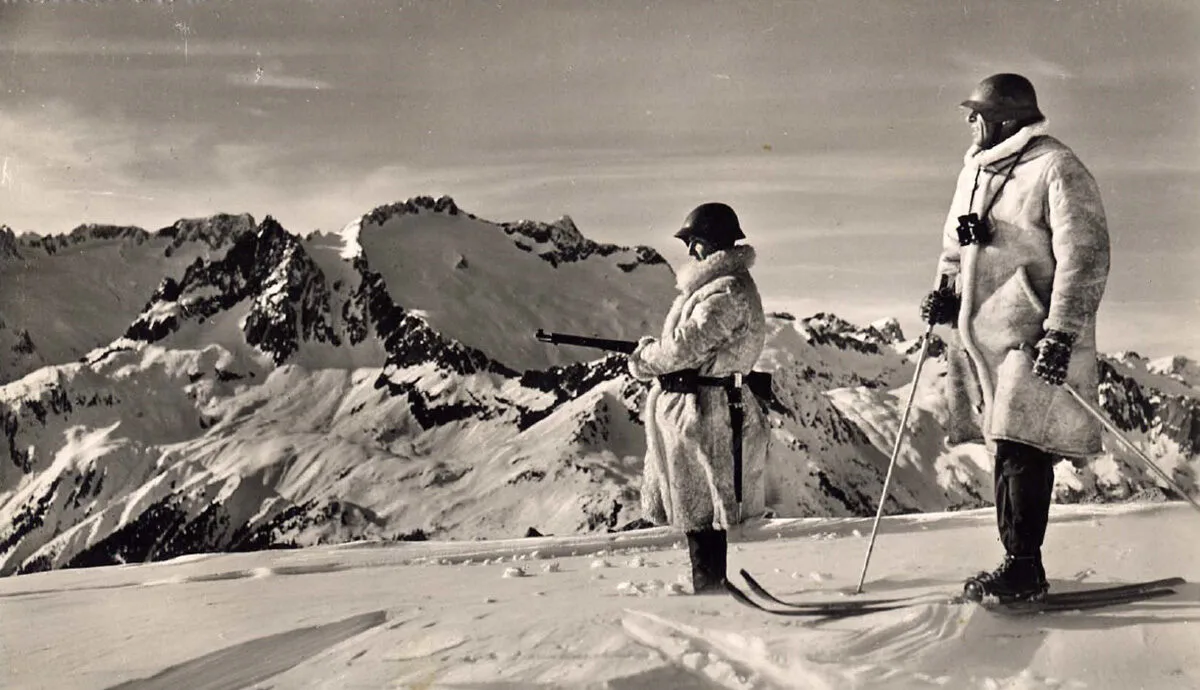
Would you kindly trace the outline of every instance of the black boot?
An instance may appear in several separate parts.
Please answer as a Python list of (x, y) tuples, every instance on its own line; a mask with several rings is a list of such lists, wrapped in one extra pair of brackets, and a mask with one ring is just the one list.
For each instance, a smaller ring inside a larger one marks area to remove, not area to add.
[(1037, 600), (1043, 597), (1048, 590), (1048, 585), (1039, 555), (1015, 556), (1008, 554), (1000, 565), (990, 573), (984, 572), (968, 579), (964, 585), (964, 595), (968, 600), (983, 601), (985, 597), (997, 598), (1002, 602), (1029, 600)]
[(966, 581), (964, 592), (967, 597), (978, 600), (987, 594), (1004, 599), (1034, 598), (1044, 595), (1048, 587), (1041, 556), (1041, 549), (1046, 533), (1054, 483), (1054, 457), (1036, 448), (1012, 441), (997, 441), (994, 470), (996, 515), (1000, 539), (1007, 554), (1003, 563), (993, 572), (981, 572)]
[(727, 563), (727, 536), (725, 531), (709, 529), (687, 533), (693, 590), (693, 594), (724, 593), (724, 585)]

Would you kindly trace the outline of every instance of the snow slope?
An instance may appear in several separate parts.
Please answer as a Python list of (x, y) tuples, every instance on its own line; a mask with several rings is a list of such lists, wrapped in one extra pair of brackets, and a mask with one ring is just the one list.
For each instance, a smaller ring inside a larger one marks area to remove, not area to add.
[[(289, 551), (194, 555), (160, 563), (60, 571), (0, 580), (0, 687), (67, 690), (204, 687), (288, 690), (314, 688), (426, 687), (963, 689), (1044, 688), (1183, 690), (1200, 684), (1200, 550), (1179, 546), (1200, 542), (1200, 516), (1185, 505), (1055, 506), (1047, 544), (1047, 566), (1054, 591), (1179, 575), (1190, 581), (1169, 598), (1101, 610), (1006, 618), (971, 605), (932, 603), (825, 624), (769, 616), (743, 607), (729, 597), (678, 595), (687, 557), (676, 536), (660, 528), (624, 534), (457, 542), (357, 543)], [(748, 527), (731, 545), (730, 572), (744, 567), (782, 596), (802, 600), (842, 600), (857, 582), (870, 519), (767, 520)], [(955, 591), (962, 578), (993, 563), (999, 552), (989, 510), (887, 518), (864, 590), (874, 598)]]
[(452, 202), (444, 202), (447, 210), (439, 211), (423, 207), (378, 210), (363, 218), (353, 234), (372, 271), (379, 272), (399, 307), (417, 309), (433, 329), (516, 370), (535, 369), (598, 358), (602, 354), (594, 350), (536, 344), (532, 336), (538, 329), (614, 339), (636, 340), (639, 336), (658, 333), (674, 294), (674, 275), (651, 249), (598, 245), (585, 239), (568, 216), (548, 225), (528, 223), (495, 224), (453, 210)]
[(241, 234), (253, 229), (254, 221), (249, 215), (234, 216), (222, 214), (203, 219), (184, 219), (153, 234), (138, 228), (84, 225), (65, 235), (42, 237), (34, 235), (16, 235), (0, 225), (0, 276), (0, 384), (12, 381), (40, 367), (68, 362), (122, 335), (164, 277), (174, 276), (195, 260), (218, 256)]

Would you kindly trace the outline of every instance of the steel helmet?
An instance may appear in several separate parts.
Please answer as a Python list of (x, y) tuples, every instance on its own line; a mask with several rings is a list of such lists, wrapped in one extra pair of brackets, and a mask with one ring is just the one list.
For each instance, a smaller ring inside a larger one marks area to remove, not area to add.
[(990, 76), (981, 81), (967, 99), (960, 104), (978, 113), (988, 122), (1001, 122), (1011, 120), (1022, 120), (1037, 121), (1045, 118), (1038, 107), (1035, 90), (1031, 82), (1020, 74), (1002, 73)]
[(741, 229), (737, 215), (731, 207), (723, 203), (709, 202), (696, 207), (687, 217), (675, 236), (687, 244), (693, 238), (702, 240), (715, 247), (722, 248), (733, 246), (735, 242), (746, 237)]

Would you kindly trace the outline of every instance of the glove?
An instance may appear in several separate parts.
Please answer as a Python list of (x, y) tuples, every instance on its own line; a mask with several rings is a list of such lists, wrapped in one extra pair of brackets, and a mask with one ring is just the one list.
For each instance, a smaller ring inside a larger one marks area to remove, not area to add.
[(639, 339), (637, 348), (627, 356), (627, 369), (631, 375), (636, 379), (644, 381), (652, 380), (655, 376), (641, 359), (642, 353), (647, 346), (656, 342), (656, 338), (644, 336)]
[(1034, 374), (1049, 384), (1055, 386), (1061, 385), (1065, 380), (1076, 335), (1068, 332), (1050, 329), (1035, 346), (1037, 354), (1033, 369)]
[(920, 309), (921, 317), (928, 325), (949, 324), (957, 321), (960, 305), (960, 300), (952, 287), (944, 287), (929, 293), (922, 302)]

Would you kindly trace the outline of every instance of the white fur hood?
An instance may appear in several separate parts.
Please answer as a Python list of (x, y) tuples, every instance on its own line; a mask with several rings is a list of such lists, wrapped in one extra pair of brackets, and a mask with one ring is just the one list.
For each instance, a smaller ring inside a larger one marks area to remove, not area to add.
[(702, 260), (689, 263), (681, 267), (677, 275), (676, 285), (681, 293), (690, 293), (702, 286), (720, 277), (748, 271), (755, 264), (756, 252), (751, 245), (740, 245), (716, 252)]

